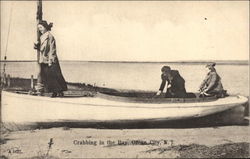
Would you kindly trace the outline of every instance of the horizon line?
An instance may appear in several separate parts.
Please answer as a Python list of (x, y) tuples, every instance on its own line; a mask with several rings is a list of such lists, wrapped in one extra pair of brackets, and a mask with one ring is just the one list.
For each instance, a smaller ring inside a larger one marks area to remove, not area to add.
[[(110, 61), (98, 60), (60, 60), (60, 62), (92, 62), (109, 63), (197, 63), (197, 64), (206, 62), (207, 63), (211, 62), (215, 62), (219, 64), (228, 64), (232, 63), (239, 64), (249, 64), (249, 60), (188, 60), (170, 61), (114, 61), (108, 60)], [(37, 62), (37, 60), (0, 60), (0, 62)]]

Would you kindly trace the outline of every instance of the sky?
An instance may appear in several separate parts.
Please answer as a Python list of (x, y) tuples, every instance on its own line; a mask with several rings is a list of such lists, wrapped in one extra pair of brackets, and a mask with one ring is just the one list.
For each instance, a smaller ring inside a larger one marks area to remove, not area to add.
[[(135, 1), (131, 2), (125, 1), (97, 1), (93, 2), (89, 1), (43, 1), (43, 19), (54, 24), (51, 33), (55, 36), (57, 47), (57, 53), (60, 60), (104, 61), (178, 61), (201, 60), (249, 60), (249, 1), (183, 1)], [(1, 1), (1, 61), (6, 53), (8, 60), (36, 60), (36, 52), (33, 48), (33, 43), (36, 42), (36, 1)]]

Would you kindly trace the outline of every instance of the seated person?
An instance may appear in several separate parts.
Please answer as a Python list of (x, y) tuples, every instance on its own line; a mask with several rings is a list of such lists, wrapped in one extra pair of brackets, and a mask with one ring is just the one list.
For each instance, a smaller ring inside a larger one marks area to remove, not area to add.
[(217, 73), (215, 68), (216, 63), (209, 63), (211, 64), (207, 64), (205, 68), (206, 68), (207, 74), (205, 78), (201, 84), (199, 88), (200, 94), (203, 95), (207, 96), (211, 96), (224, 97), (222, 96), (226, 95), (226, 91), (224, 90), (222, 85), (220, 76)]
[(164, 89), (167, 81), (167, 90), (165, 96), (165, 97), (170, 98), (184, 98), (186, 97), (185, 80), (182, 78), (177, 70), (170, 70), (172, 69), (168, 66), (163, 66), (161, 70), (162, 72), (161, 76), (162, 82), (159, 90), (156, 95), (160, 95)]

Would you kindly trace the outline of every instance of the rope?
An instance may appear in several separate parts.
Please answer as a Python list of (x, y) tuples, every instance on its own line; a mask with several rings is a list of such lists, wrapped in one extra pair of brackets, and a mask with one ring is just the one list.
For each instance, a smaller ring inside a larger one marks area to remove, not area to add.
[(3, 75), (5, 72), (6, 62), (7, 58), (7, 54), (8, 44), (9, 38), (10, 30), (12, 19), (13, 6), (13, 2), (11, 2), (10, 17), (8, 29), (7, 38), (5, 51), (4, 56), (4, 60), (5, 62), (3, 68)]

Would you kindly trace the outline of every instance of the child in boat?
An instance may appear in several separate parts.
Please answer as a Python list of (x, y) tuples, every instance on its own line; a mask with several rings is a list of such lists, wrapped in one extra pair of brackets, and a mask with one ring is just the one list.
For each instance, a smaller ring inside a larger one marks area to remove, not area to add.
[(167, 81), (167, 90), (165, 96), (165, 97), (170, 98), (185, 98), (186, 96), (185, 81), (180, 75), (178, 70), (170, 70), (172, 69), (168, 66), (163, 66), (161, 70), (162, 74), (161, 75), (162, 82), (160, 86), (160, 88), (156, 95), (159, 96), (162, 92), (163, 91), (166, 84)]
[(39, 57), (38, 62), (40, 65), (41, 69), (40, 74), (40, 78), (38, 78), (38, 83), (37, 92), (41, 94), (41, 96), (44, 91), (48, 92), (52, 92), (52, 97), (61, 96), (63, 96), (63, 91), (67, 91), (67, 86), (64, 78), (62, 74), (57, 55), (56, 50), (56, 45), (55, 40), (53, 36), (49, 31), (51, 30), (52, 24), (52, 23), (48, 24), (47, 21), (41, 21), (38, 25), (38, 29), (41, 33), (40, 42), (40, 44), (35, 44), (34, 48), (39, 50)]
[(214, 96), (221, 97), (225, 95), (226, 93), (226, 92), (223, 88), (220, 77), (216, 71), (215, 67), (216, 63), (210, 63), (205, 66), (207, 73), (207, 74), (205, 78), (201, 84), (199, 88), (200, 93), (201, 95), (210, 96)]

